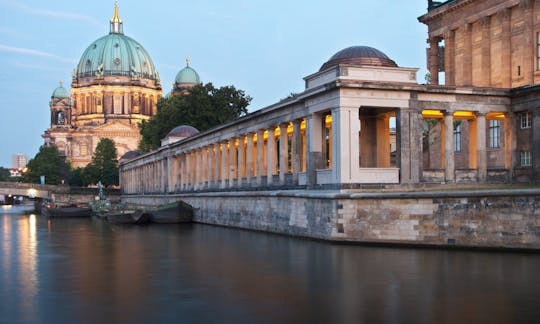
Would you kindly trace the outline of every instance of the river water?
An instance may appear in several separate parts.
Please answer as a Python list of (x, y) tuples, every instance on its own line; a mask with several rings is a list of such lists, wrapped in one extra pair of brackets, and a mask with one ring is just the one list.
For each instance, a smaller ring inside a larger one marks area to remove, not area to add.
[(96, 219), (45, 219), (41, 216), (5, 213), (0, 210), (0, 323), (433, 323), (518, 323), (537, 322), (540, 317), (540, 256), (535, 254), (480, 252), (339, 245), (262, 233), (202, 225), (166, 225), (126, 226), (110, 225)]

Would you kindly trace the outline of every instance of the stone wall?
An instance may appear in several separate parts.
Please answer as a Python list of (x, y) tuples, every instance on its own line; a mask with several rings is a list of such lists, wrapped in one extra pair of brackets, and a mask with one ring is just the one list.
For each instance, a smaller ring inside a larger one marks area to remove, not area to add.
[(492, 248), (507, 248), (540, 249), (540, 190), (488, 190), (482, 191), (357, 193), (321, 192), (247, 192), (211, 193), (159, 196), (122, 196), (123, 201), (141, 204), (152, 205), (182, 200), (195, 207), (194, 217), (197, 222), (335, 241), (349, 241), (363, 243), (379, 243)]

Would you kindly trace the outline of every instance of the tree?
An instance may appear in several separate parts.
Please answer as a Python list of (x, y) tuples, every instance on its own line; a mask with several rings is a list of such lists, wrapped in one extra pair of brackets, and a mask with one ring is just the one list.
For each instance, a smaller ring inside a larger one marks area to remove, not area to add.
[(28, 162), (27, 167), (27, 172), (23, 175), (23, 179), (25, 182), (36, 183), (40, 183), (40, 176), (45, 176), (45, 184), (59, 184), (63, 178), (62, 175), (67, 167), (56, 146), (44, 147), (46, 146), (41, 146), (35, 157)]
[(116, 148), (113, 140), (108, 138), (104, 138), (99, 141), (97, 145), (91, 161), (84, 169), (82, 173), (82, 184), (96, 184), (100, 181), (104, 186), (119, 185), (119, 173)]
[(3, 168), (5, 167), (0, 167), (0, 181), (5, 181), (3, 182), (10, 181), (10, 173), (9, 169)]
[(189, 125), (195, 127), (200, 131), (204, 131), (208, 129), (235, 119), (247, 113), (247, 107), (251, 101), (251, 97), (245, 94), (244, 90), (239, 90), (232, 86), (228, 86), (216, 88), (210, 83), (193, 87), (188, 94), (175, 96), (159, 100), (157, 108), (159, 112), (148, 121), (143, 121), (140, 126), (142, 138), (140, 144), (140, 149), (145, 152), (158, 148), (161, 140), (175, 127), (181, 125)]

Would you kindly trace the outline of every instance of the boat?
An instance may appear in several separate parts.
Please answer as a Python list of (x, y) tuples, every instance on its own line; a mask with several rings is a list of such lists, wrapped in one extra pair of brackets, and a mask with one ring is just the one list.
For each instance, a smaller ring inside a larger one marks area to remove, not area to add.
[(187, 204), (182, 201), (177, 202), (165, 205), (162, 205), (148, 212), (151, 214), (150, 220), (154, 223), (167, 224), (183, 223), (187, 223), (192, 222), (193, 216), (193, 210), (191, 206)]
[(32, 205), (0, 205), (0, 214), (25, 214), (30, 213), (35, 211), (35, 207)]
[(104, 214), (103, 217), (109, 222), (113, 224), (144, 224), (150, 222), (150, 214), (145, 212), (145, 211), (140, 209), (138, 210), (116, 211), (111, 211)]
[(53, 218), (63, 218), (86, 217), (90, 217), (92, 214), (92, 209), (88, 207), (69, 206), (63, 207), (53, 207), (43, 206), (41, 210), (41, 214), (46, 217)]

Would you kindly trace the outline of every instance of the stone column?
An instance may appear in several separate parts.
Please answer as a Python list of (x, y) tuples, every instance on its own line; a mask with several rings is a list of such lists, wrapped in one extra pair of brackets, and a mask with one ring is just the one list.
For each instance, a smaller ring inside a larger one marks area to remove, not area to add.
[(333, 148), (332, 155), (332, 165), (331, 167), (334, 181), (337, 183), (353, 183), (359, 181), (359, 163), (360, 150), (359, 140), (360, 124), (358, 108), (342, 107), (332, 109), (332, 144)]
[(248, 182), (248, 186), (250, 184), (250, 180), (254, 175), (254, 154), (253, 150), (254, 146), (253, 140), (253, 136), (252, 132), (247, 134), (246, 155), (246, 177)]
[(293, 179), (293, 183), (298, 186), (299, 179), (299, 175), (301, 168), (302, 149), (301, 136), (301, 120), (295, 120), (291, 123), (293, 123), (293, 127), (292, 150), (292, 165), (293, 173), (292, 171)]
[(505, 114), (504, 127), (504, 134), (505, 138), (504, 142), (505, 148), (505, 167), (508, 171), (508, 178), (510, 181), (513, 179), (514, 169), (516, 166), (517, 159), (516, 156), (517, 146), (516, 135), (516, 121), (515, 114), (511, 112)]
[(221, 171), (222, 169), (222, 161), (221, 142), (220, 144), (219, 142), (214, 144), (215, 150), (215, 179), (214, 183), (215, 189), (216, 189), (220, 188), (220, 184), (223, 176)]
[(535, 33), (533, 32), (534, 28), (534, 19), (533, 10), (534, 0), (520, 0), (520, 6), (523, 11), (523, 20), (524, 24), (523, 37), (523, 64), (521, 67), (521, 74), (523, 78), (522, 84), (534, 84), (535, 55)]
[(445, 178), (446, 182), (455, 182), (455, 171), (454, 150), (455, 144), (454, 146), (453, 132), (454, 128), (453, 123), (453, 112), (447, 111), (444, 114), (444, 122), (445, 130), (444, 134), (445, 138)]
[(307, 158), (307, 186), (312, 187), (316, 186), (317, 182), (317, 169), (321, 168), (323, 160), (322, 149), (322, 139), (323, 135), (322, 122), (322, 114), (314, 113), (307, 117), (307, 123), (306, 134), (308, 151)]
[(485, 182), (487, 177), (487, 152), (486, 147), (487, 143), (486, 138), (486, 134), (487, 130), (486, 125), (486, 118), (484, 113), (477, 113), (477, 158), (478, 180), (481, 182)]
[(185, 153), (186, 171), (186, 180), (185, 184), (186, 190), (191, 190), (192, 178), (192, 172), (191, 167), (192, 169), (191, 162), (191, 152), (187, 152)]
[(469, 120), (469, 134), (468, 145), (469, 149), (468, 151), (469, 163), (468, 165), (470, 169), (478, 169), (478, 160), (477, 162), (478, 154), (478, 144), (477, 146), (478, 140), (478, 121), (476, 118), (473, 120)]
[(464, 60), (463, 65), (463, 80), (462, 85), (469, 86), (473, 86), (473, 73), (472, 75), (473, 67), (473, 48), (472, 44), (473, 40), (472, 39), (473, 26), (471, 23), (467, 23), (464, 27), (464, 35), (463, 39), (464, 44), (463, 46), (464, 50), (464, 54), (463, 56)]
[(201, 176), (201, 189), (205, 189), (207, 188), (208, 178), (208, 152), (207, 147), (203, 147), (201, 150), (202, 158), (201, 165), (202, 169)]
[(445, 62), (445, 68), (444, 66), (445, 74), (445, 85), (454, 86), (455, 84), (455, 30), (449, 30), (444, 34), (445, 50), (445, 56), (444, 54)]
[(235, 143), (236, 143), (236, 138), (231, 138), (229, 142), (229, 188), (230, 188), (234, 187), (234, 182), (236, 178), (236, 181), (238, 177), (237, 168), (237, 151)]
[(246, 155), (245, 140), (245, 136), (243, 135), (238, 138), (238, 147), (237, 149), (238, 153), (237, 174), (237, 185), (238, 187), (242, 187), (242, 179), (246, 177)]
[(267, 179), (267, 186), (271, 186), (273, 181), (273, 175), (275, 171), (276, 167), (276, 148), (275, 131), (275, 127), (271, 126), (268, 130), (267, 149), (267, 173), (266, 171)]
[(485, 87), (491, 87), (491, 16), (486, 16), (480, 20), (481, 29), (482, 31), (482, 45), (481, 52), (482, 54), (480, 58), (481, 60), (481, 76), (480, 74), (481, 81), (479, 85)]
[(501, 66), (501, 76), (502, 82), (501, 86), (505, 88), (510, 88), (512, 84), (511, 57), (511, 17), (511, 13), (512, 9), (508, 8), (502, 10), (499, 14), (501, 15), (502, 27), (501, 37), (502, 45), (502, 61), (500, 62)]
[(259, 188), (262, 184), (263, 166), (263, 157), (264, 135), (264, 131), (262, 130), (258, 130), (257, 133), (257, 144), (256, 142), (257, 148), (257, 162), (256, 179), (256, 183)]
[(224, 188), (223, 189), (227, 187), (227, 182), (229, 175), (229, 165), (228, 156), (229, 156), (228, 152), (227, 141), (221, 143), (222, 164), (221, 175), (222, 173), (221, 184), (221, 188)]
[(433, 37), (429, 39), (430, 48), (429, 49), (429, 70), (431, 79), (431, 83), (429, 84), (435, 85), (439, 85), (439, 76), (438, 78), (439, 70), (439, 43), (440, 39), (437, 37)]
[(288, 137), (287, 130), (289, 123), (283, 123), (279, 125), (280, 134), (279, 145), (279, 159), (280, 157), (279, 166), (279, 181), (280, 185), (284, 186), (286, 182), (286, 178), (285, 176), (288, 171)]
[(416, 183), (420, 182), (422, 171), (422, 158), (423, 148), (422, 137), (421, 114), (417, 109), (417, 101), (411, 101), (410, 107), (403, 107), (398, 110), (396, 116), (396, 137), (397, 155), (396, 157), (401, 176), (400, 183)]

